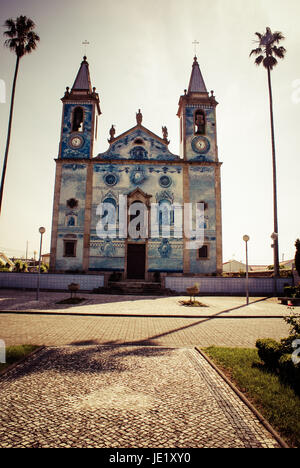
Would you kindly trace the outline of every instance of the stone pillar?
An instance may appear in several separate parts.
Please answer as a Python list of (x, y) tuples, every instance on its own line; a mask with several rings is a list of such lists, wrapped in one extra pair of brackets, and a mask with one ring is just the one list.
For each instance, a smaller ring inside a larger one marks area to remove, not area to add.
[(216, 207), (216, 258), (217, 274), (221, 274), (223, 269), (222, 252), (222, 224), (221, 201), (221, 184), (220, 169), (220, 165), (218, 164), (215, 169), (215, 185)]
[(50, 256), (50, 265), (49, 272), (54, 272), (56, 263), (57, 241), (57, 236), (59, 216), (59, 211), (60, 193), (61, 189), (62, 167), (62, 161), (56, 161), (56, 169), (55, 184), (54, 197), (53, 206), (52, 229), (51, 241)]
[(89, 267), (90, 245), (90, 239), (91, 219), (93, 188), (93, 165), (90, 160), (87, 167), (86, 188), (85, 211), (84, 229), (83, 248), (83, 257), (82, 264), (84, 272), (88, 272)]

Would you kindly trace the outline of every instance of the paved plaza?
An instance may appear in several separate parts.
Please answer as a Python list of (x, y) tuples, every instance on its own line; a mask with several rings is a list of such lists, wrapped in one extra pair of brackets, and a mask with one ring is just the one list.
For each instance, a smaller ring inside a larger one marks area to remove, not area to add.
[[(52, 346), (70, 345), (74, 343), (89, 342), (96, 344), (144, 344), (176, 347), (197, 345), (202, 346), (225, 346), (254, 347), (257, 338), (272, 337), (278, 340), (288, 334), (288, 328), (282, 317), (288, 315), (290, 311), (275, 299), (251, 298), (249, 306), (245, 306), (245, 297), (199, 297), (205, 307), (187, 307), (180, 305), (180, 301), (188, 297), (156, 297), (130, 296), (115, 296), (84, 294), (86, 301), (78, 306), (60, 305), (56, 302), (68, 297), (68, 293), (42, 293), (39, 302), (35, 301), (35, 292), (1, 290), (0, 295), (0, 321), (0, 338), (5, 340), (7, 345), (18, 344), (32, 344)], [(9, 310), (15, 313), (4, 313)]]
[(0, 294), (0, 337), (7, 345), (20, 344), (33, 344), (47, 346), (0, 378), (0, 447), (185, 447), (278, 447), (277, 443), (252, 413), (194, 347), (223, 346), (254, 347), (258, 337), (273, 337), (277, 339), (288, 335), (288, 328), (283, 319), (290, 311), (274, 299), (252, 298), (247, 308), (243, 297), (202, 297), (198, 299), (206, 306), (194, 308), (181, 306), (179, 301), (188, 298), (170, 297), (106, 296), (84, 295), (86, 301), (79, 306), (63, 306), (56, 303), (68, 295), (64, 293), (42, 293), (40, 302), (34, 301), (34, 292), (10, 291), (2, 290)]
[(119, 346), (64, 346), (44, 349), (1, 378), (0, 389), (0, 447), (123, 447), (199, 448), (228, 447), (244, 448), (265, 447), (278, 447), (277, 443), (259, 422), (253, 414), (196, 350), (187, 348), (173, 349), (163, 347)]

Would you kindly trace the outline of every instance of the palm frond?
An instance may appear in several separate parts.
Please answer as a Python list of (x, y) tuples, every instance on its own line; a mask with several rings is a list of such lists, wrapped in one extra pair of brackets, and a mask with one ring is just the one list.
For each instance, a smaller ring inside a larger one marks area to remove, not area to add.
[(249, 56), (256, 55), (260, 55), (258, 54), (262, 53), (262, 49), (263, 48), (259, 47), (254, 49), (250, 52)]
[(281, 32), (277, 31), (276, 30), (273, 34), (274, 42), (279, 43), (280, 41), (285, 39), (285, 38)]
[(4, 34), (4, 35), (9, 38), (5, 41), (4, 45), (10, 49), (10, 50), (15, 52), (17, 56), (21, 57), (27, 53), (29, 53), (37, 48), (37, 43), (40, 39), (39, 36), (32, 30), (36, 27), (34, 21), (27, 17), (21, 14), (16, 20), (10, 19), (6, 20), (5, 25), (8, 29)]
[(276, 58), (271, 55), (269, 55), (263, 59), (263, 64), (265, 68), (269, 68), (271, 70), (276, 66), (278, 62), (277, 62)]
[(255, 60), (255, 64), (258, 66), (261, 64), (264, 59), (264, 57), (265, 56), (262, 55), (258, 56)]
[(254, 63), (257, 65), (263, 64), (266, 69), (272, 70), (278, 63), (275, 57), (283, 59), (287, 50), (283, 46), (278, 47), (275, 45), (285, 38), (282, 33), (278, 31), (272, 32), (270, 27), (266, 27), (265, 33), (261, 33), (257, 32), (255, 34), (259, 39), (259, 47), (255, 48), (251, 51), (249, 56), (258, 55)]
[(6, 20), (4, 24), (4, 28), (5, 27), (12, 29), (15, 29), (15, 21), (11, 18), (10, 18)]
[(286, 51), (286, 50), (282, 45), (281, 47), (273, 46), (272, 48), (272, 52), (279, 58), (284, 58)]
[(4, 42), (4, 46), (10, 48), (12, 50), (16, 50), (16, 48), (18, 45), (18, 40), (15, 38), (11, 38), (13, 39), (8, 39)]

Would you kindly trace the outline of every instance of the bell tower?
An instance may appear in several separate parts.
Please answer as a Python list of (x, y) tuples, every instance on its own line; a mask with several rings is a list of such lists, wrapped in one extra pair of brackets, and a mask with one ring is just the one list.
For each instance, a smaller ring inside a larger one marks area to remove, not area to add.
[(84, 56), (71, 91), (67, 87), (64, 97), (62, 98), (63, 106), (63, 110), (61, 136), (59, 151), (59, 158), (66, 159), (90, 159), (93, 155), (93, 147), (94, 141), (97, 137), (97, 118), (101, 114), (99, 100), (99, 96), (96, 92), (96, 88), (92, 88), (90, 79), (89, 66), (85, 56)]
[[(221, 207), (221, 185), (220, 170), (221, 164), (218, 158), (217, 136), (216, 129), (216, 109), (217, 103), (212, 90), (209, 96), (196, 55), (194, 59), (188, 88), (179, 100), (178, 116), (180, 120), (180, 155), (184, 162), (183, 175), (184, 179), (183, 188), (183, 197), (184, 203), (203, 203), (204, 209), (204, 245), (196, 251), (187, 249), (187, 240), (184, 238), (184, 273), (192, 272), (196, 274), (220, 274), (222, 270), (222, 230)], [(195, 214), (192, 220), (195, 226)]]
[(218, 103), (215, 99), (213, 92), (209, 95), (196, 57), (195, 55), (190, 79), (188, 89), (184, 91), (184, 95), (180, 96), (178, 112), (177, 114), (180, 120), (180, 155), (184, 160), (211, 161), (218, 161), (217, 153), (216, 130), (216, 114), (215, 110)]
[(92, 88), (89, 70), (89, 64), (84, 56), (71, 90), (67, 87), (62, 100), (63, 105), (61, 131), (58, 157), (55, 161), (56, 165), (55, 188), (54, 195), (52, 229), (51, 246), (50, 271), (64, 271), (71, 270), (86, 271), (88, 266), (89, 235), (91, 212), (92, 186), (92, 163), (94, 142), (97, 137), (97, 118), (101, 114), (98, 94), (96, 88)]

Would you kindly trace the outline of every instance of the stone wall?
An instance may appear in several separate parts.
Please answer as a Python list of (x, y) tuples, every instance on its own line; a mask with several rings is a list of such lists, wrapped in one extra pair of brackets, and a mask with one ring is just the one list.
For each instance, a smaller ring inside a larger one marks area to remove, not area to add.
[[(197, 283), (200, 289), (200, 294), (217, 295), (244, 295), (246, 292), (246, 278), (230, 278), (208, 277), (175, 277), (167, 276), (165, 279), (165, 287), (170, 289), (179, 293), (185, 292), (187, 287), (190, 287)], [(273, 278), (249, 278), (249, 293), (253, 296), (273, 296), (274, 281)], [(285, 284), (293, 285), (293, 278), (281, 278), (277, 280), (278, 294), (283, 294), (283, 289)]]
[[(71, 283), (76, 283), (80, 285), (80, 290), (84, 290), (88, 291), (95, 288), (104, 286), (104, 275), (85, 275), (47, 274), (40, 274), (40, 288), (48, 290), (68, 290), (68, 285)], [(37, 278), (38, 274), (32, 273), (10, 273), (0, 272), (0, 288), (8, 288), (35, 289), (37, 286)]]

